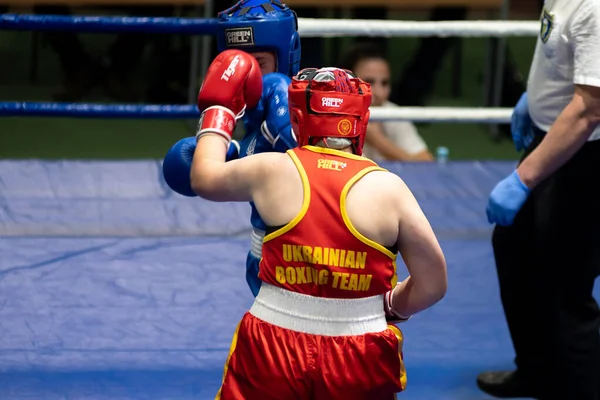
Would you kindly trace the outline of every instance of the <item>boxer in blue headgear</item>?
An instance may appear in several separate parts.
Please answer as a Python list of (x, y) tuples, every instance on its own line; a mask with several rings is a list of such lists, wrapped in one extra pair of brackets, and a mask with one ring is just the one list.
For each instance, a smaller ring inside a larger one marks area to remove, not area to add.
[[(251, 54), (258, 60), (263, 76), (263, 91), (261, 99), (255, 108), (247, 110), (242, 118), (246, 133), (240, 142), (232, 141), (227, 156), (229, 160), (257, 153), (276, 151), (283, 152), (298, 145), (292, 132), (288, 110), (288, 87), (291, 82), (290, 78), (298, 72), (300, 64), (300, 40), (297, 30), (297, 18), (295, 13), (277, 0), (242, 0), (232, 7), (218, 14), (217, 39), (218, 50), (239, 49)], [(190, 175), (193, 156), (196, 145), (196, 137), (179, 140), (168, 152), (163, 161), (163, 175), (166, 182), (173, 191), (186, 196), (195, 196), (190, 184)], [(258, 266), (262, 251), (262, 243), (266, 227), (253, 204), (251, 202), (251, 222), (253, 229), (251, 241), (251, 249), (247, 257), (246, 281), (255, 297), (260, 287), (258, 276)]]
[(291, 77), (298, 72), (300, 64), (300, 38), (297, 31), (297, 21), (296, 14), (286, 6), (275, 0), (250, 0), (238, 2), (235, 6), (220, 13), (217, 28), (217, 45), (220, 52), (229, 49), (237, 49), (249, 52), (272, 52), (276, 57), (277, 66), (276, 71)]

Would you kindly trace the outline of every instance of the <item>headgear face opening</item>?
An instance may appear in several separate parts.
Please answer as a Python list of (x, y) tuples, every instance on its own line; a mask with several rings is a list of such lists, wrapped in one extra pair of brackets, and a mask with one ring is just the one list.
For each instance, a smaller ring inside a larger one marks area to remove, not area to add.
[(335, 68), (326, 68), (316, 69), (303, 69), (297, 76), (293, 77), (289, 90), (289, 104), (292, 127), (297, 137), (299, 146), (313, 145), (324, 138), (342, 138), (349, 139), (353, 146), (355, 154), (361, 155), (370, 113), (369, 109), (372, 97), (370, 85), (356, 77), (351, 71)]
[(277, 60), (277, 71), (291, 77), (297, 73), (299, 68), (301, 55), (300, 38), (297, 31), (298, 26), (296, 13), (278, 0), (241, 0), (235, 5), (219, 14), (217, 28), (217, 47), (220, 52), (229, 49), (238, 49), (248, 52), (269, 51), (275, 53)]

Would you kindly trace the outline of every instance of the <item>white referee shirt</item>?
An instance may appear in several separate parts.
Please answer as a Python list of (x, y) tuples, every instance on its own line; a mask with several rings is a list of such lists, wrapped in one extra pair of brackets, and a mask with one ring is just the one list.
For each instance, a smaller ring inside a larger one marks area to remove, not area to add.
[[(528, 105), (531, 119), (541, 130), (548, 131), (558, 116), (572, 99), (574, 92), (574, 85), (579, 84), (600, 87), (600, 0), (546, 0), (540, 19), (541, 27), (528, 79)], [(600, 125), (592, 133), (590, 140), (600, 139)]]

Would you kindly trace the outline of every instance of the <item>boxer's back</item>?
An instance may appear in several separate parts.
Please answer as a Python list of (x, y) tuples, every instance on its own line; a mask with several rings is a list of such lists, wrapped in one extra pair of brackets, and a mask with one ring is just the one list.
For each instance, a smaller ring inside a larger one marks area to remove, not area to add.
[[(400, 177), (377, 166), (374, 162), (350, 153), (309, 146), (289, 152), (287, 156), (275, 158), (253, 198), (258, 210), (269, 227), (263, 249), (262, 279), (273, 284), (280, 284), (290, 290), (312, 295), (328, 297), (364, 297), (384, 293), (396, 284), (395, 258), (399, 249), (411, 273), (417, 280), (422, 275), (420, 271), (429, 271), (432, 285), (445, 280), (445, 265), (435, 235), (412, 194)], [(356, 293), (340, 288), (339, 282), (321, 277), (317, 280), (308, 278), (296, 283), (297, 278), (281, 275), (293, 270), (306, 274), (326, 270), (324, 274), (334, 278), (343, 274), (355, 274), (357, 282), (369, 280), (370, 284)], [(363, 265), (355, 261), (331, 261), (329, 249), (340, 249), (341, 254), (360, 255), (369, 261)], [(291, 251), (308, 251), (302, 256)], [(319, 251), (318, 256), (308, 254)]]
[[(396, 245), (399, 238), (401, 224), (403, 219), (410, 223), (411, 214), (421, 213), (419, 206), (408, 188), (399, 176), (384, 170), (377, 170), (368, 173), (358, 179), (350, 188), (347, 194), (346, 208), (349, 219), (357, 230), (367, 238), (386, 247), (392, 247)], [(261, 216), (269, 226), (282, 226), (293, 220), (301, 210), (304, 196), (303, 183), (300, 175), (291, 158), (278, 154), (273, 156), (273, 162), (269, 173), (268, 184), (256, 192), (254, 201)], [(323, 215), (323, 224), (327, 223), (327, 217)], [(429, 227), (427, 220), (421, 221)], [(355, 162), (348, 159), (348, 163)]]

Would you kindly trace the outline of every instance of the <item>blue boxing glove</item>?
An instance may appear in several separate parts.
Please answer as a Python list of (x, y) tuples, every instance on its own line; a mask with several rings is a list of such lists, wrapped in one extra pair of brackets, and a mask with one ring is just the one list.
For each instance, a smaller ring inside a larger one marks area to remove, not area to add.
[(528, 105), (528, 99), (527, 92), (524, 92), (515, 107), (512, 114), (511, 121), (511, 133), (516, 150), (521, 151), (527, 149), (533, 140), (532, 121), (529, 114)]
[[(260, 136), (267, 141), (270, 147), (269, 151), (284, 152), (292, 148), (297, 147), (297, 142), (295, 137), (292, 132), (288, 106), (288, 88), (291, 82), (290, 78), (283, 74), (275, 72), (263, 76), (263, 91), (261, 99), (255, 108), (247, 112), (248, 122), (246, 127), (249, 132), (260, 131)], [(266, 149), (258, 149), (258, 153)]]
[(490, 224), (496, 223), (503, 226), (507, 226), (512, 224), (515, 217), (529, 196), (530, 190), (521, 180), (516, 170), (510, 175), (501, 181), (495, 186), (490, 195), (486, 211), (487, 217)]
[[(196, 193), (192, 190), (190, 178), (193, 158), (196, 147), (196, 137), (189, 137), (180, 140), (170, 148), (164, 158), (162, 168), (163, 176), (168, 186), (174, 191), (184, 196), (195, 197)], [(239, 143), (232, 139), (227, 154), (227, 161), (238, 158), (240, 149)]]

